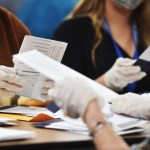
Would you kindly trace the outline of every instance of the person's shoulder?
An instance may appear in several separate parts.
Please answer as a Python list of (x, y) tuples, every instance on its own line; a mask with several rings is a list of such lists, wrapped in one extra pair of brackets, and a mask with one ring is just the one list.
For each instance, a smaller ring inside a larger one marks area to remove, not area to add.
[(80, 17), (76, 18), (68, 19), (61, 23), (59, 27), (57, 28), (62, 29), (68, 29), (68, 30), (72, 29), (77, 30), (82, 29), (83, 30), (91, 28), (93, 28), (92, 23), (92, 19), (91, 21), (90, 17)]
[(90, 39), (93, 38), (95, 30), (94, 29), (92, 21), (90, 17), (77, 17), (79, 18), (68, 19), (61, 23), (59, 27), (55, 30), (54, 34), (53, 39), (58, 40), (63, 40), (68, 42), (69, 41), (73, 39), (78, 39), (78, 41), (81, 40), (83, 41), (83, 39), (87, 39), (89, 37)]
[(79, 25), (90, 24), (91, 26), (92, 22), (92, 21), (90, 17), (86, 16), (82, 17), (78, 17), (72, 18), (65, 20), (62, 24), (66, 25), (67, 24)]

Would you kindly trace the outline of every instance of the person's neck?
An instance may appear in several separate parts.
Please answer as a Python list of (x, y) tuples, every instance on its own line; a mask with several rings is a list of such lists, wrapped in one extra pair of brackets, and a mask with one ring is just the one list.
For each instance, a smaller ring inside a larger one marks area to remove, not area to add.
[(109, 25), (112, 35), (113, 38), (120, 47), (132, 58), (135, 52), (135, 46), (132, 35), (131, 19), (132, 15), (132, 11), (127, 10), (119, 7), (111, 0), (105, 0), (105, 17)]
[(110, 0), (106, 0), (105, 3), (105, 18), (106, 18), (108, 22), (111, 27), (112, 28), (116, 28), (120, 29), (121, 27), (121, 29), (125, 27), (129, 27), (131, 22), (131, 14), (132, 12), (130, 11), (119, 7)]

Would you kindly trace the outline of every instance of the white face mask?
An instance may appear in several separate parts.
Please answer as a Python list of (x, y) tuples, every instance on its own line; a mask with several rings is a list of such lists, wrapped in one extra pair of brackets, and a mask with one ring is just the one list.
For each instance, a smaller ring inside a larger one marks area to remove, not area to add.
[(122, 7), (127, 9), (132, 10), (136, 9), (143, 1), (144, 0), (113, 0), (116, 4)]

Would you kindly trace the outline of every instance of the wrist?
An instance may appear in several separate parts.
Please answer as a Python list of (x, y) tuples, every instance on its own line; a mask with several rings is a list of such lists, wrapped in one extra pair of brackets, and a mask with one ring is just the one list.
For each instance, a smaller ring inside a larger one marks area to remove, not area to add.
[(94, 127), (91, 127), (90, 131), (90, 135), (94, 137), (96, 136), (96, 134), (100, 133), (98, 132), (103, 132), (101, 131), (107, 127), (107, 126), (111, 126), (111, 124), (109, 122), (105, 121), (97, 121), (99, 122), (95, 123), (96, 124), (92, 126)]
[(101, 76), (94, 80), (97, 82), (105, 86), (106, 86), (104, 78), (104, 75)]
[(104, 116), (100, 109), (98, 102), (95, 100), (91, 100), (88, 105), (84, 114), (84, 118), (83, 118), (86, 123), (90, 129), (91, 128), (93, 127), (93, 123), (97, 123), (98, 121), (105, 122), (106, 121)]
[(123, 91), (121, 90), (125, 87), (124, 83), (122, 86), (122, 82), (119, 78), (113, 77), (112, 76), (109, 72), (106, 72), (103, 78), (104, 78), (104, 80), (105, 86), (117, 92)]

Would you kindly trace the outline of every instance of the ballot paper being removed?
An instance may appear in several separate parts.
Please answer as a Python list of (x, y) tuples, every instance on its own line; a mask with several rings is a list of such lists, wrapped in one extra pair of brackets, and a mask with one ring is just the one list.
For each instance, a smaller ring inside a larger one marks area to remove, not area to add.
[(145, 73), (150, 74), (150, 45), (139, 57), (135, 63), (134, 65), (139, 65), (140, 66), (142, 71), (147, 72)]
[[(25, 37), (21, 46), (19, 53), (23, 53), (35, 49), (46, 55), (51, 58), (59, 62), (61, 62), (63, 56), (66, 48), (67, 47), (67, 43), (41, 38), (30, 36), (25, 36)], [(40, 92), (47, 80), (47, 78), (41, 74), (36, 70), (34, 70), (28, 66), (23, 63), (16, 61), (15, 62), (14, 68), (16, 69), (18, 75), (23, 76), (25, 79), (26, 80), (25, 85), (23, 91), (19, 92), (16, 92), (17, 95), (19, 95), (36, 99), (43, 100), (44, 102), (45, 98), (41, 97)], [(43, 61), (42, 59), (38, 59), (39, 63)], [(34, 57), (36, 57), (35, 55)]]
[(0, 137), (0, 141), (4, 141), (17, 140), (23, 139), (34, 138), (35, 137), (35, 133), (32, 131), (18, 130), (14, 129), (2, 128), (0, 126), (0, 134), (1, 132)]
[(34, 69), (42, 74), (46, 77), (54, 81), (57, 81), (63, 78), (63, 77), (67, 77), (69, 76), (83, 78), (81, 79), (86, 80), (97, 93), (98, 94), (102, 96), (107, 100), (109, 101), (113, 97), (117, 96), (118, 94), (113, 91), (94, 81), (72, 69), (56, 61), (51, 58), (50, 58), (36, 50), (33, 50), (25, 53), (14, 55), (14, 59), (18, 61), (20, 61), (30, 67)]

